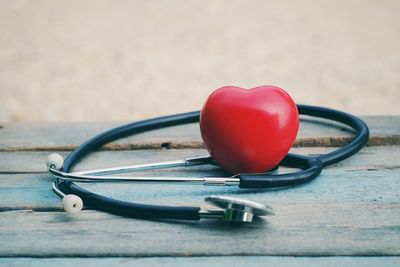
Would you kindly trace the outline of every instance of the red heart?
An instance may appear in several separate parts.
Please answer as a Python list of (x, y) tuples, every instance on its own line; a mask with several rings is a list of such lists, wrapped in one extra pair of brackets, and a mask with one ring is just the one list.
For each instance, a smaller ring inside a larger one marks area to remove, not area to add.
[(200, 124), (201, 134), (206, 147), (213, 158), (217, 162), (226, 170), (231, 173), (255, 173), (268, 171), (280, 163), (291, 147), (296, 137), (299, 124), (298, 110), (294, 101), (284, 90), (275, 86), (262, 86), (247, 90), (237, 87), (227, 86), (218, 89), (211, 94), (204, 105), (200, 117)]

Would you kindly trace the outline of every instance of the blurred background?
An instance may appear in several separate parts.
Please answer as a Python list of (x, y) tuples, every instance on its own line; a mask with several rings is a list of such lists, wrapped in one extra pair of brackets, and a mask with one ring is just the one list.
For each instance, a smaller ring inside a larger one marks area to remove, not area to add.
[(248, 88), (266, 84), (273, 84), (286, 89), (296, 102), (327, 106), (362, 115), (400, 114), (400, 0), (378, 0), (300, 0), (259, 1), (255, 0), (231, 1), (214, 0), (196, 1), (191, 0), (147, 1), (43, 1), (0, 0), (0, 122), (21, 121), (63, 121), (134, 120), (172, 113), (198, 110), (212, 91), (225, 85), (233, 85)]

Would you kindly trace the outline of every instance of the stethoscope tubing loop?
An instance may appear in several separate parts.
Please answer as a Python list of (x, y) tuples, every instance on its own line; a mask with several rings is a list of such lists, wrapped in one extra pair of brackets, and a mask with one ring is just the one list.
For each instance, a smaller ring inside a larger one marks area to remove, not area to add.
[[(103, 145), (127, 136), (161, 128), (197, 122), (199, 121), (200, 111), (191, 112), (150, 119), (123, 125), (99, 134), (84, 143), (68, 155), (61, 170), (52, 172), (57, 178), (53, 190), (57, 191), (59, 195), (75, 194), (82, 198), (86, 207), (100, 210), (115, 214), (131, 217), (163, 219), (174, 219), (197, 220), (201, 217), (200, 207), (183, 207), (141, 204), (122, 201), (95, 194), (80, 187), (66, 178), (75, 178), (80, 175), (83, 180), (87, 178), (95, 178), (84, 174), (68, 174), (72, 168), (80, 159)], [(274, 175), (266, 173), (258, 174), (238, 174), (230, 178), (239, 179), (238, 185), (242, 188), (257, 188), (286, 187), (309, 182), (318, 176), (326, 166), (339, 162), (357, 153), (368, 142), (369, 132), (367, 125), (359, 118), (347, 113), (327, 108), (304, 105), (297, 105), (300, 114), (331, 120), (344, 124), (355, 130), (357, 136), (344, 146), (326, 154), (314, 157), (292, 154), (287, 155), (280, 164), (288, 167), (301, 168), (298, 172)]]

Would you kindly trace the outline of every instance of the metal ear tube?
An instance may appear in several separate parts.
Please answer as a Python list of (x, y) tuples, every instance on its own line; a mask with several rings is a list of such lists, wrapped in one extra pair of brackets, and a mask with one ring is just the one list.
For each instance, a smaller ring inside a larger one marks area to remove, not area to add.
[[(62, 201), (63, 207), (66, 212), (70, 214), (74, 214), (78, 213), (82, 210), (83, 206), (83, 202), (81, 198), (79, 196), (71, 194), (66, 194), (60, 190), (57, 186), (57, 181), (56, 181), (52, 183), (52, 189), (55, 194), (62, 199)], [(49, 172), (52, 172), (54, 170), (58, 170), (62, 169), (64, 161), (63, 157), (60, 154), (54, 153), (50, 155), (49, 155), (46, 161), (46, 164)]]

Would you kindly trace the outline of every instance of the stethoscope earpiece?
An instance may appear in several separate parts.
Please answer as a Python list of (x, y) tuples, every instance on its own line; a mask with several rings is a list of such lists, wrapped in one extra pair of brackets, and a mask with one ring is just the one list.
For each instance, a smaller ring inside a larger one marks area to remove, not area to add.
[(51, 167), (52, 168), (56, 170), (61, 170), (63, 166), (64, 162), (64, 158), (59, 154), (57, 153), (53, 153), (49, 155), (46, 160), (46, 164), (49, 171)]
[(52, 183), (52, 188), (53, 192), (62, 200), (63, 209), (69, 214), (76, 214), (80, 212), (82, 210), (83, 206), (83, 200), (78, 196), (74, 194), (66, 194), (58, 188), (58, 186), (57, 181)]
[(78, 196), (73, 194), (68, 194), (63, 197), (62, 202), (64, 210), (69, 214), (75, 214), (81, 212), (81, 211), (83, 207), (83, 203), (82, 199)]

